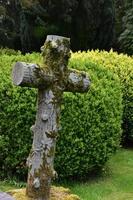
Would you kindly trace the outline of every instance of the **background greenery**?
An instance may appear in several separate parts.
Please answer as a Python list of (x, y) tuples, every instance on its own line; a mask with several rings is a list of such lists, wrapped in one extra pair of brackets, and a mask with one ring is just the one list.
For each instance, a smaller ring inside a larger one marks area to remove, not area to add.
[(11, 48), (20, 49), (24, 52), (39, 51), (46, 38), (46, 35), (51, 34), (56, 34), (69, 37), (71, 38), (71, 47), (73, 51), (81, 50), (96, 49), (103, 49), (108, 50), (112, 47), (116, 50), (120, 52), (124, 52), (132, 56), (133, 53), (133, 34), (132, 36), (133, 28), (133, 4), (132, 0), (81, 0), (83, 1), (75, 0), (61, 0), (57, 1), (53, 0), (47, 0), (43, 1), (39, 0), (1, 0), (0, 3), (0, 46), (6, 46)]
[[(99, 63), (93, 62), (89, 59), (85, 53), (79, 53), (77, 54), (73, 54), (69, 64), (70, 67), (88, 72), (92, 83), (89, 92), (86, 94), (76, 94), (67, 93), (64, 95), (64, 99), (62, 107), (62, 114), (61, 123), (62, 129), (59, 134), (57, 145), (55, 164), (56, 169), (59, 174), (60, 178), (69, 177), (83, 177), (90, 172), (102, 168), (111, 155), (114, 153), (119, 146), (121, 135), (122, 103), (122, 89), (119, 78), (108, 69), (103, 66)], [(0, 158), (1, 162), (0, 164), (1, 176), (12, 176), (16, 175), (23, 180), (27, 171), (25, 163), (30, 149), (31, 148), (32, 136), (30, 132), (30, 126), (34, 123), (36, 106), (36, 91), (30, 88), (24, 88), (13, 86), (11, 82), (11, 76), (10, 76), (13, 63), (20, 61), (33, 62), (40, 63), (41, 59), (40, 55), (35, 53), (22, 56), (19, 52), (11, 56), (8, 50), (6, 55), (5, 50), (0, 52), (0, 102), (1, 100), (0, 109), (0, 119), (1, 124), (0, 137)]]

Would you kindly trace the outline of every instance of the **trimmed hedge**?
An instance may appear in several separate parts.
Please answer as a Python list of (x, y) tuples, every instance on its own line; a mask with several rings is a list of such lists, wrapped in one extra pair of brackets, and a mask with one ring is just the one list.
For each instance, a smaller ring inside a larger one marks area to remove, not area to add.
[[(62, 129), (60, 132), (57, 144), (57, 148), (55, 162), (55, 167), (61, 179), (63, 177), (83, 176), (92, 171), (103, 167), (105, 163), (118, 147), (120, 142), (121, 130), (122, 106), (122, 94), (119, 79), (110, 71), (98, 64), (96, 64), (85, 58), (84, 54), (73, 54), (69, 66), (80, 70), (84, 70), (88, 72), (91, 78), (91, 86), (90, 91), (86, 94), (78, 94), (64, 93), (64, 100), (62, 106), (62, 112), (61, 123)], [(30, 126), (34, 123), (36, 107), (36, 90), (29, 88), (24, 88), (13, 86), (11, 82), (11, 75), (12, 64), (18, 61), (34, 62), (39, 63), (41, 59), (39, 54), (32, 53), (34, 54), (27, 54), (23, 57), (21, 54), (9, 56), (1, 54), (0, 59), (0, 129), (0, 166), (1, 176), (16, 175), (20, 178), (24, 178), (27, 170), (25, 162), (30, 150), (32, 142), (32, 136), (30, 132)]]
[(124, 108), (123, 115), (123, 138), (124, 140), (133, 142), (133, 57), (128, 56), (123, 54), (119, 54), (119, 55), (111, 50), (110, 52), (103, 51), (101, 52), (97, 50), (98, 51), (94, 51), (82, 52), (82, 55), (80, 52), (78, 53), (73, 54), (75, 60), (76, 58), (77, 60), (77, 62), (82, 59), (86, 61), (84, 62), (89, 62), (93, 64), (96, 63), (94, 64), (102, 65), (105, 69), (109, 69), (111, 71), (116, 75), (119, 77), (121, 83), (123, 96), (123, 104)]

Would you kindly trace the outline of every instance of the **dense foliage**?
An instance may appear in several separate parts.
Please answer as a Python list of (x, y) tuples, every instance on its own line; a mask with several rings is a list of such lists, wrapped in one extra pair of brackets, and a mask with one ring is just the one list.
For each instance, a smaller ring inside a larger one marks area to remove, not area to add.
[(0, 0), (0, 46), (12, 48), (16, 49), (20, 49), (24, 52), (29, 52), (35, 50), (39, 51), (42, 44), (48, 34), (56, 34), (66, 36), (71, 38), (72, 50), (104, 49), (109, 50), (111, 46), (116, 50), (120, 52), (125, 52), (131, 56), (133, 53), (133, 38), (132, 34), (133, 30), (133, 0), (81, 0), (83, 1), (75, 0), (62, 0), (58, 1), (52, 0), (44, 0), (46, 1), (38, 0)]
[(126, 55), (120, 54), (119, 56), (118, 54), (111, 51), (109, 53), (105, 51), (101, 52), (97, 51), (88, 51), (87, 53), (77, 54), (75, 54), (75, 56), (77, 55), (79, 60), (84, 54), (86, 60), (91, 61), (89, 62), (100, 64), (105, 67), (105, 68), (110, 70), (116, 75), (120, 78), (121, 86), (122, 86), (123, 98), (123, 104), (124, 108), (123, 117), (123, 139), (125, 139), (133, 141), (133, 58)]
[(0, 47), (7, 47), (17, 49), (20, 45), (19, 28), (19, 1), (17, 0), (1, 0), (0, 3)]
[(7, 46), (11, 48), (20, 49), (24, 52), (29, 52), (35, 50), (40, 50), (40, 47), (45, 39), (46, 35), (51, 34), (56, 34), (66, 36), (71, 38), (72, 49), (75, 50), (102, 49), (108, 50), (112, 45), (114, 29), (114, 7), (113, 0), (81, 0), (83, 1), (75, 0), (62, 0), (58, 1), (52, 0), (47, 0), (43, 1), (39, 0), (1, 0), (0, 3), (1, 20), (0, 21), (0, 45)]
[(120, 35), (119, 39), (120, 47), (121, 51), (122, 51), (129, 54), (129, 55), (133, 55), (133, 6), (131, 6), (130, 9), (127, 10), (126, 14), (123, 18), (123, 22), (124, 30)]
[[(119, 145), (121, 133), (122, 103), (122, 99), (121, 88), (119, 80), (114, 74), (107, 69), (96, 63), (96, 64), (88, 59), (84, 53), (82, 54), (73, 54), (69, 64), (73, 68), (87, 71), (89, 74), (92, 82), (90, 90), (87, 94), (77, 94), (65, 93), (62, 108), (62, 113), (61, 122), (62, 128), (59, 134), (57, 145), (56, 157), (55, 162), (55, 167), (60, 177), (67, 177), (74, 176), (78, 177), (84, 176), (93, 170), (96, 170), (103, 167), (103, 166), (108, 159), (116, 150)], [(34, 123), (36, 106), (36, 92), (34, 89), (17, 87), (12, 85), (10, 76), (11, 72), (12, 64), (17, 61), (35, 62), (39, 64), (41, 59), (39, 54), (27, 54), (23, 57), (18, 51), (17, 55), (11, 55), (11, 56), (1, 53), (0, 60), (0, 135), (0, 166), (1, 176), (13, 175), (17, 175), (22, 179), (26, 173), (26, 159), (28, 156), (32, 141), (32, 137), (30, 130), (30, 126)]]
[(116, 49), (122, 52), (126, 53), (130, 55), (133, 55), (133, 1), (131, 0), (115, 0), (116, 14), (115, 21), (116, 19), (116, 28), (115, 26), (116, 32), (116, 36), (115, 47), (117, 47)]

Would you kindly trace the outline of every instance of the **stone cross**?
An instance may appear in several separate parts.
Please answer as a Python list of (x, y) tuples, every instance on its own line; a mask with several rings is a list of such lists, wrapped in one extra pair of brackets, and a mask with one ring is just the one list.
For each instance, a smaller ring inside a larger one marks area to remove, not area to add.
[(14, 67), (12, 75), (13, 77), (13, 83), (18, 86), (31, 87), (38, 88), (38, 105), (35, 124), (31, 128), (34, 135), (32, 147), (30, 154), (27, 160), (28, 165), (29, 169), (28, 176), (27, 187), (26, 191), (28, 196), (36, 200), (50, 200), (50, 188), (52, 179), (57, 176), (53, 166), (55, 153), (56, 139), (58, 134), (61, 104), (62, 97), (64, 92), (78, 92), (82, 93), (87, 92), (90, 84), (89, 78), (85, 72), (81, 72), (71, 69), (67, 69), (68, 61), (70, 57), (70, 40), (64, 37), (52, 35), (48, 35), (46, 40), (42, 48), (43, 64), (39, 66), (35, 64), (21, 62), (17, 62)]

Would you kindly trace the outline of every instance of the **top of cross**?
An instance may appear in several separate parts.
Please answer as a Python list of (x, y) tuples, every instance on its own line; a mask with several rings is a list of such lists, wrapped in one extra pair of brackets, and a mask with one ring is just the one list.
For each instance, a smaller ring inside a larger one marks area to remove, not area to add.
[(88, 91), (88, 88), (90, 84), (89, 78), (85, 72), (80, 72), (76, 70), (68, 69), (68, 63), (70, 56), (70, 39), (65, 37), (58, 36), (52, 35), (48, 35), (45, 42), (43, 47), (41, 47), (43, 59), (43, 65), (39, 66), (35, 64), (21, 62), (17, 62), (13, 70), (13, 81), (15, 85), (25, 86), (29, 87), (44, 88), (52, 87), (58, 89), (62, 91), (81, 92), (85, 92)]

